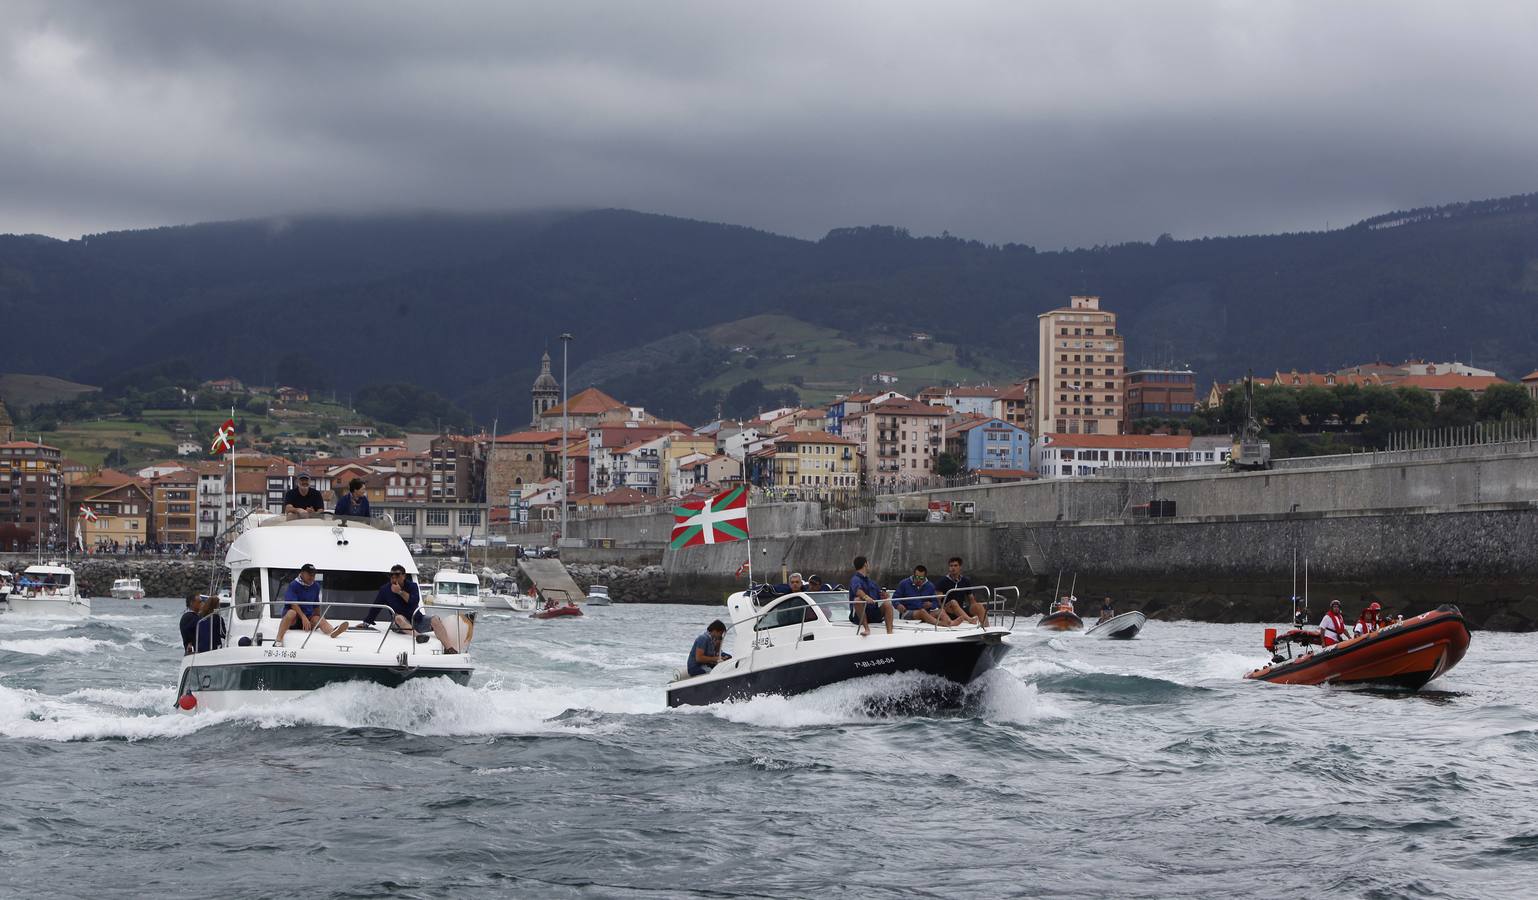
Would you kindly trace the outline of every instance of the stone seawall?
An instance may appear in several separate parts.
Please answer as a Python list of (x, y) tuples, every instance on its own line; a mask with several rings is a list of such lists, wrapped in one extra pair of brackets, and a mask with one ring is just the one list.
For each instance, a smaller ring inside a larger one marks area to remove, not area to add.
[[(1331, 599), (1340, 599), (1351, 616), (1373, 599), (1395, 612), (1415, 614), (1443, 603), (1456, 603), (1476, 627), (1523, 631), (1538, 630), (1538, 508), (1531, 504), (1494, 504), (1462, 511), (1416, 510), (1185, 519), (993, 525), (894, 524), (753, 540), (755, 576), (779, 578), (780, 566), (845, 582), (854, 555), (867, 555), (879, 584), (893, 587), (915, 562), (938, 572), (950, 555), (962, 555), (972, 576), (987, 583), (1018, 585), (1031, 612), (1041, 611), (1055, 588), (1058, 572), (1082, 599), (1111, 595), (1122, 609), (1141, 609), (1159, 617), (1231, 622), (1284, 620), (1289, 617), (1294, 549), (1298, 560), (1299, 593), (1307, 560), (1311, 611), (1320, 615)], [(746, 556), (746, 545), (738, 543), (668, 552), (664, 562), (673, 594), (720, 598), (743, 582), (732, 575)]]

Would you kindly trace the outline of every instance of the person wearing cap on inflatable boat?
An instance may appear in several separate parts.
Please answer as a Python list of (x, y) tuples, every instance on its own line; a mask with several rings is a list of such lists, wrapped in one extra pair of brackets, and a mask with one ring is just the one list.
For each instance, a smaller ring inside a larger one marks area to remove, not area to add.
[(1351, 636), (1341, 610), (1341, 604), (1339, 600), (1332, 600), (1328, 609), (1320, 623), (1322, 645), (1327, 647), (1345, 640)]
[(1358, 622), (1355, 624), (1354, 633), (1360, 635), (1373, 632), (1383, 627), (1383, 623), (1380, 619), (1381, 606), (1378, 602), (1374, 601), (1360, 614)]

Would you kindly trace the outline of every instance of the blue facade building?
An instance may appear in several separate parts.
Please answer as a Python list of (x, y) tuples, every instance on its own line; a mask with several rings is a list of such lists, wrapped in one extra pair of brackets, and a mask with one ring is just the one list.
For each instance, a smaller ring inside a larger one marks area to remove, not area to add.
[(1027, 471), (1031, 469), (1031, 434), (1023, 428), (996, 418), (974, 420), (954, 426), (950, 434), (958, 451), (964, 452), (967, 468), (974, 472), (998, 470), (1012, 470)]

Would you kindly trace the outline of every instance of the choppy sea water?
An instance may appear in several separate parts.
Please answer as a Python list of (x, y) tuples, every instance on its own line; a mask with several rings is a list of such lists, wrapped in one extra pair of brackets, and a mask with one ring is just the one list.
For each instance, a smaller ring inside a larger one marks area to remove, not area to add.
[(282, 710), (192, 717), (173, 712), (179, 603), (95, 600), (99, 616), (85, 623), (0, 617), (0, 893), (8, 896), (469, 897), (1224, 897), (1532, 897), (1538, 880), (1538, 636), (1479, 633), (1462, 665), (1418, 695), (1387, 695), (1246, 683), (1239, 676), (1263, 660), (1259, 627), (1153, 622), (1130, 644), (1037, 634), (1025, 618), (1004, 667), (969, 692), (961, 709), (936, 710), (911, 701), (922, 679), (883, 675), (801, 696), (668, 711), (662, 688), (703, 625), (724, 610), (694, 606), (616, 606), (553, 622), (489, 615), (477, 630), (478, 671), (470, 687), (421, 682), (398, 691), (349, 684), (326, 690)]

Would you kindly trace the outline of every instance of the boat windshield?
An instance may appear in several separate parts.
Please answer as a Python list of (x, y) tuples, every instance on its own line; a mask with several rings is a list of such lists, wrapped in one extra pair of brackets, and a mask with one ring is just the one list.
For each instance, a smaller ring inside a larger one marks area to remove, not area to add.
[(434, 586), (434, 594), (439, 597), (450, 596), (466, 596), (473, 597), (479, 595), (479, 583), (443, 582), (437, 582)]
[[(367, 613), (370, 605), (374, 603), (378, 592), (389, 580), (389, 574), (382, 572), (334, 571), (317, 572), (317, 582), (321, 584), (322, 616), (333, 621), (362, 619)], [(270, 605), (273, 617), (282, 617), (284, 606), (281, 600), (287, 585), (297, 577), (297, 569), (267, 569), (269, 597), (279, 600)]]
[(64, 588), (70, 586), (72, 579), (71, 575), (62, 573), (23, 573), (19, 582), (22, 586), (49, 588)]

